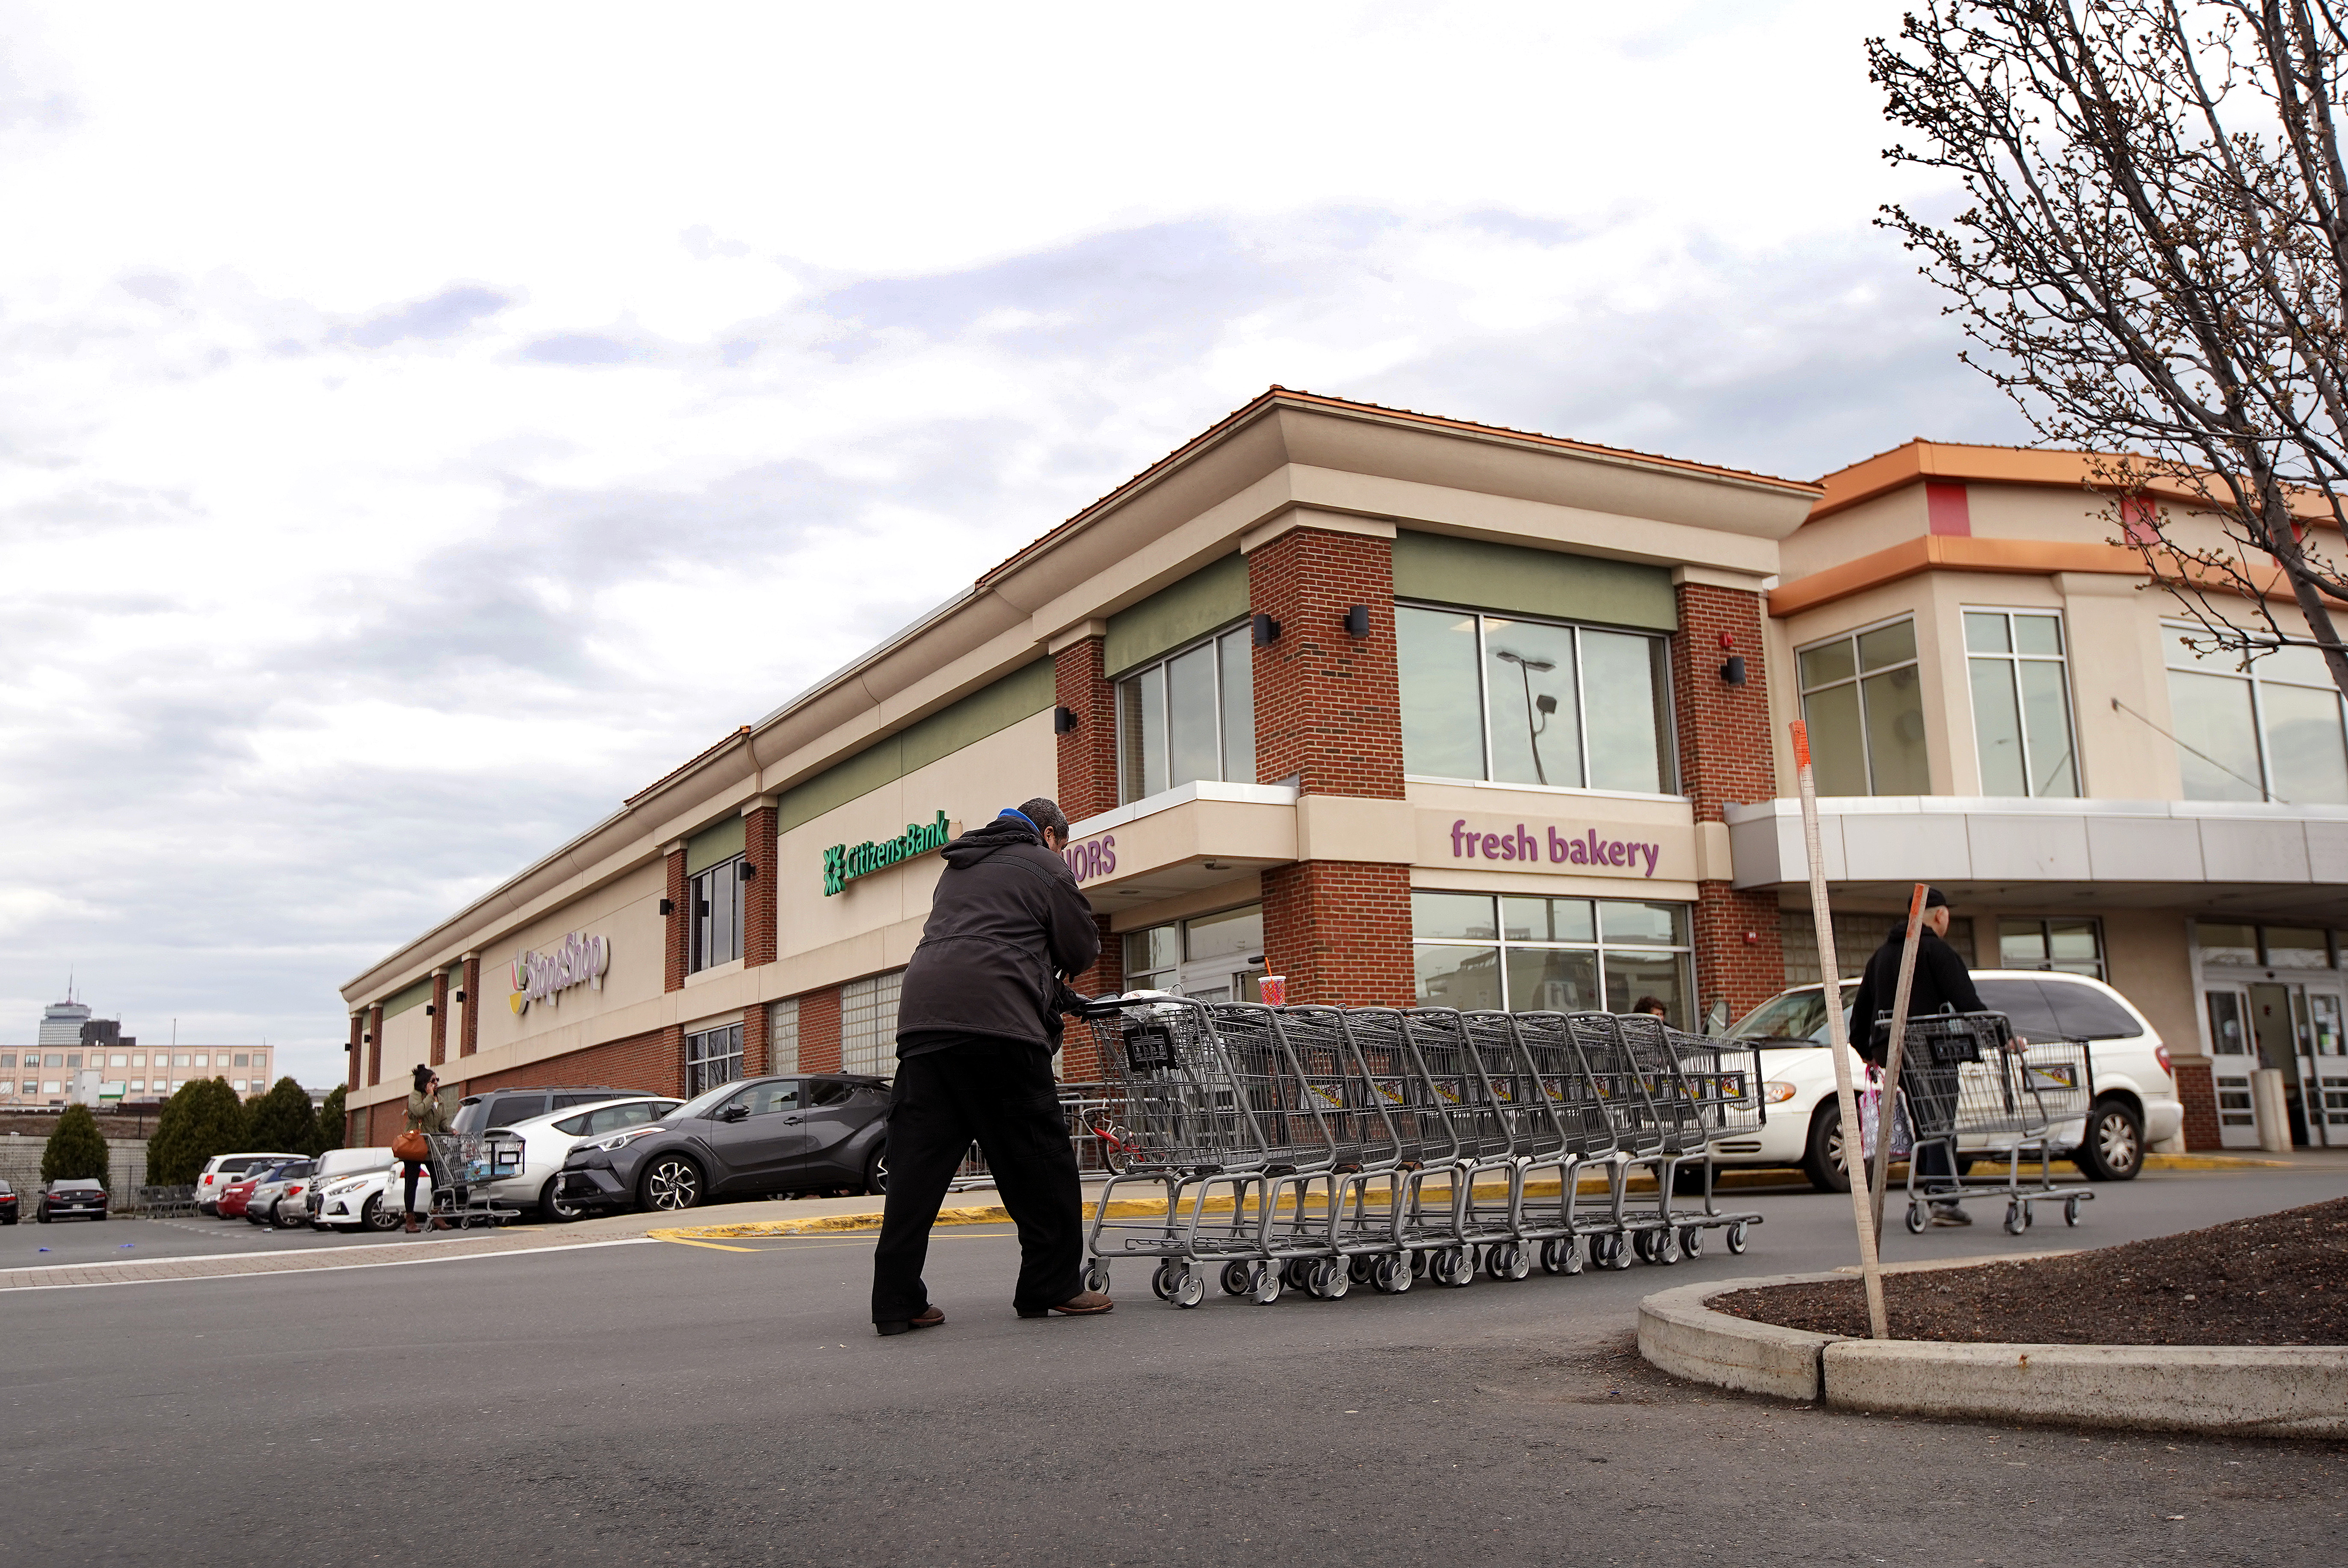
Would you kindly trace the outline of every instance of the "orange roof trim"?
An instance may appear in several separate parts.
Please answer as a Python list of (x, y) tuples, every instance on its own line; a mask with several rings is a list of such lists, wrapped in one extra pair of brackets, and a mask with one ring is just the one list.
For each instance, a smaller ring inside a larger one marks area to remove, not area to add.
[[(1919, 438), (1825, 476), (1819, 482), (1825, 491), (1805, 522), (1813, 522), (1912, 483), (1931, 480), (2001, 483), (2082, 490), (2096, 488), (2096, 465), (2118, 456), (2071, 450), (1936, 442)], [(2169, 481), (2147, 486), (2146, 493), (2183, 506), (2206, 506), (2209, 497), (2191, 486)], [(2328, 520), (2328, 511), (2317, 510), (2302, 515)]]
[(752, 727), (746, 724), (738, 727), (719, 741), (637, 791), (623, 798), (623, 805), (631, 806), (656, 792), (668, 784), (695, 769), (718, 754), (745, 740), (750, 735)]

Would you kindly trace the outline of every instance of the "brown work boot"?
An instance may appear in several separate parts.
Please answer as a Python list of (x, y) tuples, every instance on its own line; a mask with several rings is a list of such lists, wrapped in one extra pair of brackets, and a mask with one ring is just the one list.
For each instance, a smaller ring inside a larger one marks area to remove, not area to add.
[(411, 1211), (406, 1218), (405, 1226), (405, 1233), (412, 1235), (419, 1233), (421, 1228), (415, 1213)]
[(1114, 1309), (1114, 1301), (1103, 1292), (1086, 1290), (1066, 1301), (1045, 1309), (1020, 1309), (1019, 1315), (1023, 1317), (1038, 1318), (1056, 1313), (1069, 1315), (1088, 1315), (1105, 1314)]
[(940, 1326), (945, 1321), (945, 1315), (941, 1307), (932, 1305), (917, 1316), (908, 1320), (876, 1322), (876, 1333), (883, 1336), (891, 1336), (907, 1333), (914, 1329)]

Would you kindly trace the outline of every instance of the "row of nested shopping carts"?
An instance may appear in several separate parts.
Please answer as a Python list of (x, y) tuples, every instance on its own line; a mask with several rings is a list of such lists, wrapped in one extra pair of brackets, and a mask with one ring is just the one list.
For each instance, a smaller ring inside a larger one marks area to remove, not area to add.
[[(1395, 1295), (1422, 1276), (1457, 1288), (1477, 1275), (1520, 1281), (1537, 1262), (1551, 1274), (1699, 1256), (1706, 1231), (1723, 1230), (1729, 1252), (1742, 1253), (1759, 1213), (1723, 1212), (1715, 1202), (1707, 1151), (1713, 1140), (1758, 1130), (1766, 1114), (1754, 1048), (1677, 1032), (1651, 1016), (1245, 1005), (1138, 992), (1097, 1002), (1087, 1016), (1123, 1095), (1110, 1140), (1118, 1157), (1088, 1232), (1086, 1287), (1107, 1289), (1112, 1259), (1155, 1259), (1153, 1291), (1184, 1308), (1200, 1305), (1213, 1269), (1225, 1293), (1271, 1304), (1287, 1288), (1334, 1300), (1359, 1283)], [(1119, 1187), (1156, 1186), (1165, 1201), (1139, 1216), (1117, 1213)], [(1673, 1206), (1682, 1165), (1701, 1170), (1702, 1208)], [(1653, 1173), (1654, 1200), (1630, 1191), (1639, 1171)]]

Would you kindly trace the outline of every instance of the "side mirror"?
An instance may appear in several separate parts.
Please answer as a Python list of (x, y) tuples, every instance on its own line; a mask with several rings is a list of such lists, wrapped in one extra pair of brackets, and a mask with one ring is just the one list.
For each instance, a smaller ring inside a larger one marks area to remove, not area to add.
[(730, 1123), (745, 1119), (748, 1114), (747, 1107), (736, 1103), (726, 1106), (719, 1114), (719, 1120)]

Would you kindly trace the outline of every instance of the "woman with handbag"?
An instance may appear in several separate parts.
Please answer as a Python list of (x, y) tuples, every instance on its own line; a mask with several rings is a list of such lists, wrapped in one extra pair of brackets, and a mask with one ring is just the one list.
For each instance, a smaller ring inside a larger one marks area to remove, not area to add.
[[(414, 1068), (412, 1090), (407, 1098), (405, 1128), (391, 1146), (393, 1154), (404, 1163), (406, 1233), (418, 1233), (417, 1179), (427, 1169), (431, 1149), (427, 1134), (449, 1132), (448, 1115), (438, 1097), (438, 1075), (421, 1063)], [(431, 1223), (435, 1230), (451, 1228), (448, 1220), (435, 1216)], [(431, 1191), (427, 1185), (427, 1201)]]

